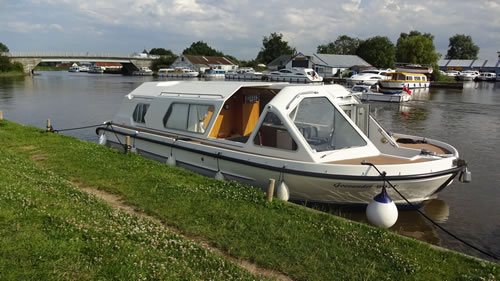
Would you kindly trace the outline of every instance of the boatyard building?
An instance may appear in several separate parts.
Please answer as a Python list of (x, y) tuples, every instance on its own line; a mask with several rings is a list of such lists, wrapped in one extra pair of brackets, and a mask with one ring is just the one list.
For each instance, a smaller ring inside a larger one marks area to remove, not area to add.
[(320, 76), (327, 78), (332, 77), (345, 70), (349, 69), (358, 68), (354, 70), (360, 71), (358, 69), (369, 68), (372, 66), (370, 64), (358, 56), (354, 55), (344, 55), (322, 54), (304, 55), (303, 53), (299, 53), (293, 57), (286, 63), (286, 68), (311, 68), (315, 70)]
[(227, 57), (205, 56), (182, 55), (177, 58), (172, 65), (172, 68), (182, 67), (191, 69), (199, 72), (203, 72), (208, 69), (218, 69), (226, 71), (234, 71), (237, 67), (237, 65)]

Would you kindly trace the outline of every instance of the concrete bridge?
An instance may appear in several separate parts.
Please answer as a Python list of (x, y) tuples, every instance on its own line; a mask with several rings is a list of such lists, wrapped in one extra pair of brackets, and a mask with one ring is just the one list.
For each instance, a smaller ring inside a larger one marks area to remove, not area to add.
[(127, 73), (131, 73), (141, 67), (147, 67), (151, 68), (152, 60), (158, 57), (152, 56), (144, 57), (137, 55), (125, 55), (102, 53), (91, 53), (87, 52), (83, 53), (73, 52), (8, 52), (6, 53), (0, 53), (0, 55), (9, 57), (11, 62), (19, 62), (23, 64), (25, 73), (29, 75), (37, 65), (42, 62), (112, 62), (121, 63)]

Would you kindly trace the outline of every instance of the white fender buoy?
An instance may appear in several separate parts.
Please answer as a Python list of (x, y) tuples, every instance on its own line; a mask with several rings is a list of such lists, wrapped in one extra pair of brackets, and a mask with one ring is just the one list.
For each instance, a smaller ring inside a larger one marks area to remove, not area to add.
[(175, 166), (176, 164), (176, 160), (174, 156), (172, 155), (170, 155), (167, 159), (166, 163), (171, 166)]
[(288, 201), (289, 199), (289, 190), (287, 186), (284, 181), (281, 181), (280, 185), (278, 187), (277, 194), (277, 198), (284, 201)]
[(137, 151), (136, 147), (134, 146), (132, 146), (130, 150), (132, 153), (136, 153)]
[(397, 208), (395, 204), (389, 196), (386, 191), (386, 187), (383, 187), (381, 192), (377, 195), (374, 198), (368, 205), (366, 211), (366, 215), (369, 222), (374, 225), (380, 227), (385, 228), (389, 228), (395, 224), (397, 220), (398, 216), (398, 212)]
[(102, 133), (99, 138), (99, 144), (102, 145), (106, 145), (107, 141), (107, 137), (106, 137), (105, 133)]
[(220, 170), (219, 169), (215, 175), (215, 179), (223, 181), (225, 179), (223, 174), (222, 174)]

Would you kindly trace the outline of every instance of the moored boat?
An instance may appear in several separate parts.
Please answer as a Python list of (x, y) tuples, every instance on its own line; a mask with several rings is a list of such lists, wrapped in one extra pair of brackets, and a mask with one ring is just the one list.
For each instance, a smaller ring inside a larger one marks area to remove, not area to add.
[(427, 76), (423, 74), (418, 73), (400, 72), (389, 73), (390, 78), (386, 80), (381, 80), (378, 82), (380, 86), (380, 91), (386, 93), (392, 93), (401, 91), (405, 88), (409, 89), (422, 88), (427, 88), (430, 86), (430, 82), (427, 80)]
[(94, 65), (89, 68), (88, 73), (100, 74), (104, 73), (105, 67)]
[(271, 72), (267, 74), (267, 78), (272, 81), (295, 82), (301, 83), (322, 82), (323, 78), (312, 69), (308, 68), (293, 68), (291, 69), (283, 69), (276, 71)]
[(495, 81), (496, 79), (496, 73), (494, 72), (481, 72), (476, 78), (476, 80), (481, 81)]
[(210, 69), (206, 69), (203, 74), (203, 77), (208, 78), (224, 78), (226, 73), (225, 70), (220, 69), (208, 68)]
[(353, 86), (359, 84), (369, 85), (369, 86), (377, 84), (378, 81), (388, 79), (387, 73), (390, 73), (395, 71), (389, 69), (387, 70), (369, 69), (371, 70), (368, 70), (362, 71), (346, 79), (347, 84)]
[(377, 85), (371, 86), (358, 84), (352, 87), (351, 90), (354, 94), (358, 96), (361, 100), (366, 101), (372, 101), (393, 102), (400, 103), (409, 101), (411, 98), (411, 91), (406, 88), (400, 91), (385, 93), (378, 91), (378, 87), (375, 86)]
[(153, 75), (153, 71), (147, 67), (142, 67), (138, 70), (133, 72), (132, 75), (137, 76), (151, 76)]
[(70, 72), (80, 72), (80, 66), (77, 66), (79, 65), (75, 63), (67, 70)]
[(179, 77), (183, 78), (183, 77), (187, 78), (191, 78), (198, 77), (199, 74), (200, 73), (189, 68), (183, 67), (177, 67), (174, 69), (169, 68), (159, 69), (158, 74), (158, 76), (163, 77)]
[(225, 74), (225, 78), (228, 79), (251, 80), (262, 80), (263, 76), (263, 72), (257, 72), (251, 67), (242, 67), (233, 72), (228, 72)]
[(470, 70), (465, 70), (467, 71), (462, 71), (460, 72), (455, 76), (456, 80), (467, 81), (472, 81), (476, 79), (479, 75), (479, 73), (478, 71)]
[[(465, 161), (459, 160), (458, 151), (451, 145), (424, 137), (388, 133), (369, 113), (368, 105), (360, 104), (348, 90), (339, 85), (291, 85), (286, 83), (240, 82), (168, 81), (144, 83), (125, 97), (115, 118), (96, 130), (102, 144), (123, 149), (126, 136), (130, 137), (133, 150), (144, 156), (186, 168), (205, 175), (222, 177), (265, 189), (270, 178), (276, 179), (281, 189), (289, 193), (290, 199), (342, 204), (367, 204), (381, 189), (385, 180), (389, 180), (411, 203), (418, 203), (433, 198), (460, 173), (466, 173)], [(397, 204), (407, 204), (394, 190), (388, 189), (389, 193)], [(385, 175), (380, 174), (370, 165), (376, 165)]]

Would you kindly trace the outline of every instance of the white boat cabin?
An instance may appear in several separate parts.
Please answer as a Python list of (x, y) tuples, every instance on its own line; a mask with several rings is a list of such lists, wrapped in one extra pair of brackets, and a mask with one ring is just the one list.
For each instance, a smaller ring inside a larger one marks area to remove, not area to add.
[[(303, 161), (316, 162), (332, 161), (334, 158), (343, 159), (349, 154), (372, 156), (380, 153), (367, 138), (344, 111), (342, 105), (351, 112), (354, 97), (344, 87), (337, 85), (315, 86), (293, 86), (286, 83), (194, 82), (171, 81), (144, 83), (127, 96), (114, 122), (121, 125), (151, 130), (194, 140), (205, 141), (248, 152)], [(368, 114), (360, 118), (361, 128), (367, 128)], [(327, 152), (336, 151), (334, 156)]]

